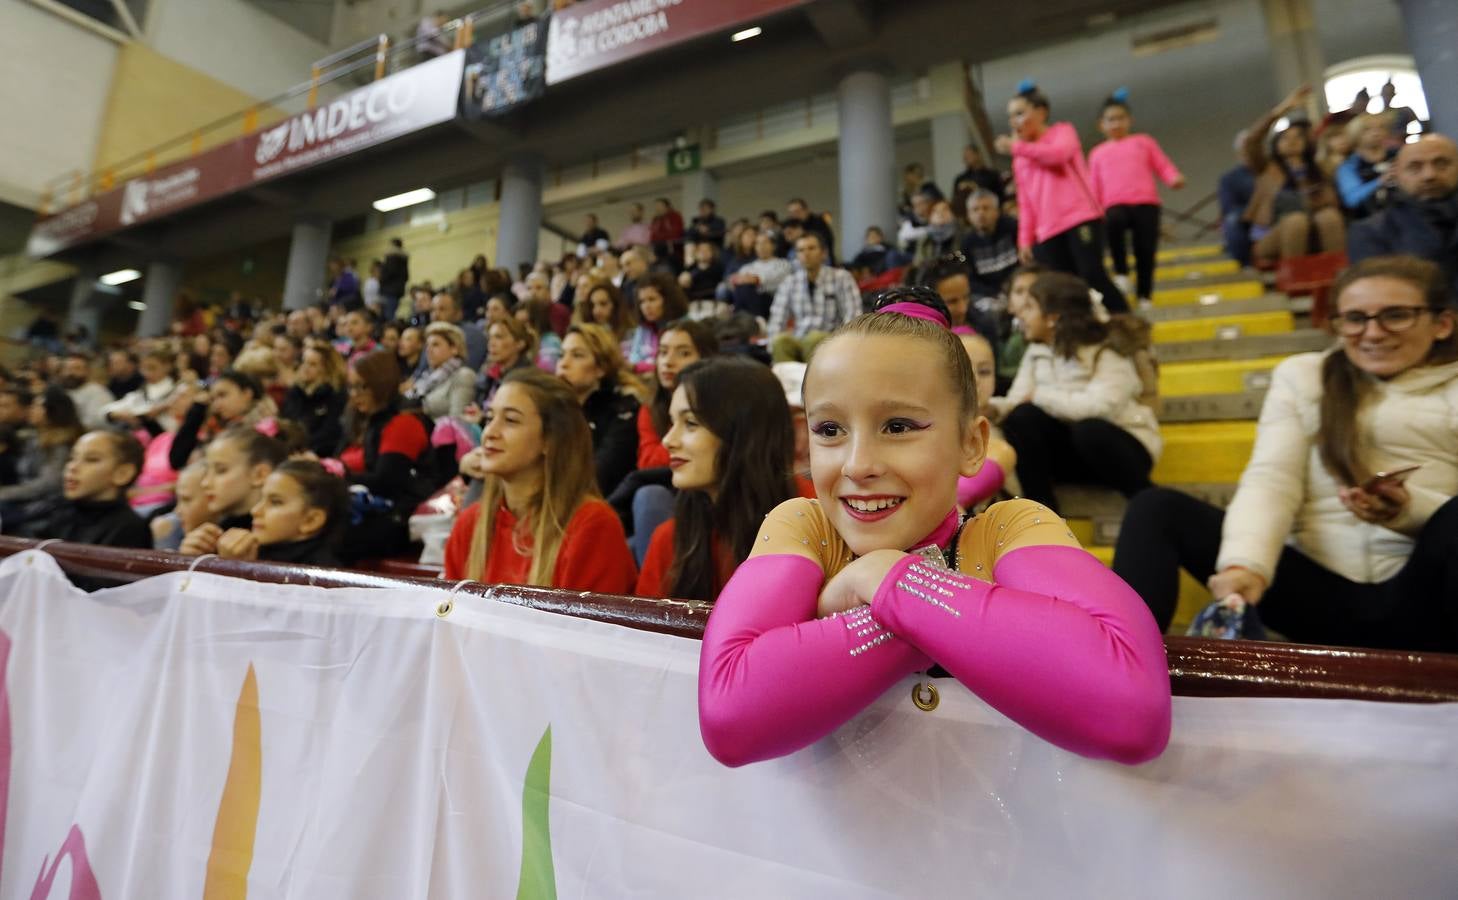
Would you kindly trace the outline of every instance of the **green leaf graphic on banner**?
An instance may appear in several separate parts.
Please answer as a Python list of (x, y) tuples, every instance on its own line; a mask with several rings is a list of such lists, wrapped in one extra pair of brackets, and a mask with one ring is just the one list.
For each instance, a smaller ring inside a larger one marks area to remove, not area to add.
[(529, 762), (524, 784), (522, 807), (523, 835), (522, 859), (517, 900), (554, 900), (557, 896), (549, 826), (550, 779), (551, 757), (551, 729), (548, 725)]

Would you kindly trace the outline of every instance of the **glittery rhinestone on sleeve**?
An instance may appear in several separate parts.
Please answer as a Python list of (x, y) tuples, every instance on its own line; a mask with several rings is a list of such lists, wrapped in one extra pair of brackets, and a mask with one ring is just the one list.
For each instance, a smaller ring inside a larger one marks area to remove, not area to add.
[(948, 570), (928, 565), (918, 561), (906, 567), (897, 579), (896, 588), (920, 599), (957, 617), (962, 616), (960, 611), (945, 601), (956, 596), (954, 589), (966, 589), (974, 582)]
[(855, 657), (893, 638), (894, 634), (886, 630), (872, 618), (871, 607), (861, 606), (838, 615), (848, 631), (852, 632), (855, 638), (861, 639), (861, 643), (849, 650), (850, 656)]

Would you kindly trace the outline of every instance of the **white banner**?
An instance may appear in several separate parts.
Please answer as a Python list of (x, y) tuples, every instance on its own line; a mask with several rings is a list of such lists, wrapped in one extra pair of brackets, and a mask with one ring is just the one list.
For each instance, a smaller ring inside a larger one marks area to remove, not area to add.
[(444, 590), (323, 590), (179, 573), (89, 595), (72, 588), (49, 557), (32, 551), (0, 563), (0, 810), (0, 898), (403, 898), (1418, 897), (1458, 895), (1458, 707), (1323, 701), (1176, 699), (1173, 741), (1161, 759), (1137, 768), (1086, 761), (1031, 737), (948, 680), (941, 683), (941, 706), (926, 714), (911, 704), (909, 680), (822, 744), (786, 759), (730, 771), (704, 752), (695, 719), (697, 643), (460, 596), (447, 618), (435, 615)]

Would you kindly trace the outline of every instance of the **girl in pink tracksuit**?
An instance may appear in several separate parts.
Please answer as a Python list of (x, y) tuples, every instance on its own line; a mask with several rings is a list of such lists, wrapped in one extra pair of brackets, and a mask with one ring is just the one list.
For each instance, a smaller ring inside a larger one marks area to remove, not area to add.
[(1155, 176), (1174, 189), (1182, 188), (1185, 182), (1181, 173), (1167, 157), (1155, 139), (1145, 134), (1130, 134), (1132, 119), (1127, 102), (1128, 90), (1120, 87), (1106, 101), (1101, 112), (1100, 129), (1107, 139), (1089, 152), (1088, 167), (1095, 196), (1105, 211), (1109, 242), (1116, 272), (1125, 277), (1129, 272), (1126, 250), (1126, 236), (1132, 233), (1136, 270), (1136, 295), (1141, 300), (1151, 299), (1158, 239), (1161, 207)]
[(1101, 294), (1104, 306), (1112, 312), (1128, 311), (1127, 301), (1104, 267), (1105, 241), (1104, 211), (1092, 191), (1077, 131), (1067, 123), (1049, 124), (1049, 99), (1032, 81), (1025, 80), (1007, 107), (1012, 135), (1000, 135), (995, 142), (999, 152), (1011, 154), (1019, 207), (1019, 254), (1025, 264), (1035, 259), (1052, 269), (1078, 275)]

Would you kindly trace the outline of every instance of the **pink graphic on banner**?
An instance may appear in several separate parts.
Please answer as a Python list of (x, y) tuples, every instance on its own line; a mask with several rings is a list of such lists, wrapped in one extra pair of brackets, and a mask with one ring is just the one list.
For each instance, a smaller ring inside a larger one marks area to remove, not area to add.
[[(48, 900), (62, 859), (71, 857), (71, 885), (68, 900), (101, 900), (100, 890), (86, 854), (84, 837), (78, 826), (73, 825), (53, 863), (48, 857), (42, 861), (42, 870), (32, 891), (31, 900)], [(9, 636), (0, 630), (0, 885), (3, 885), (3, 866), (12, 756), (12, 729), (8, 689), (8, 663), (12, 644)], [(45, 865), (51, 863), (48, 872)]]

